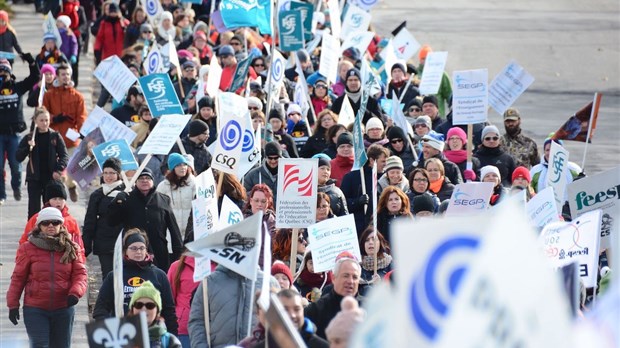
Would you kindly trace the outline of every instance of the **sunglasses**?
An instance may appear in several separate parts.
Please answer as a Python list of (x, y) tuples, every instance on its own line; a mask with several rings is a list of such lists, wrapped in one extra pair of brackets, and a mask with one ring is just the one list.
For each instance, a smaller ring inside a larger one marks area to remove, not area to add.
[(487, 141), (495, 141), (499, 140), (499, 137), (485, 137), (484, 140)]
[(56, 226), (58, 226), (62, 224), (62, 222), (57, 220), (45, 220), (40, 223), (40, 225), (47, 226), (51, 225)]
[(318, 84), (320, 85), (316, 85), (315, 88), (318, 89), (327, 89), (327, 86), (322, 84)]
[(256, 63), (258, 64), (254, 64), (254, 67), (265, 67), (265, 65), (263, 64)]
[(147, 303), (139, 302), (135, 302), (133, 306), (135, 308), (139, 310), (140, 310), (144, 307), (146, 307), (146, 309), (151, 310), (155, 309), (157, 306), (155, 303), (151, 302)]
[(418, 112), (423, 111), (419, 108), (411, 108), (407, 111), (412, 112)]
[(390, 141), (392, 144), (401, 143), (403, 142), (403, 139), (394, 139)]
[(279, 160), (280, 157), (278, 156), (268, 156), (267, 159), (272, 161), (276, 161)]

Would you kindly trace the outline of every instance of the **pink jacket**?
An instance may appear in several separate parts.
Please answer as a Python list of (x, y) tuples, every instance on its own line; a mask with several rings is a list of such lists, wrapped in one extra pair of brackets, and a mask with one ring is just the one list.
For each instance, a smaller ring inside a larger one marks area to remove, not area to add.
[[(168, 271), (167, 276), (171, 286), (175, 305), (176, 305), (176, 314), (178, 322), (178, 335), (188, 335), (188, 323), (189, 319), (192, 295), (194, 291), (198, 286), (200, 282), (194, 282), (193, 277), (195, 262), (194, 257), (186, 256), (181, 259), (173, 262)], [(180, 266), (180, 261), (183, 261), (183, 267), (180, 276), (180, 283), (175, 287), (174, 280), (176, 277), (177, 270)]]

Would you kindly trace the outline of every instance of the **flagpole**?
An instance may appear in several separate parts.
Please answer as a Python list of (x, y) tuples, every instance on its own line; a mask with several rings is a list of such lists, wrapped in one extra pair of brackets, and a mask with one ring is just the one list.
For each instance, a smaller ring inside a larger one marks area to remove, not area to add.
[[(468, 170), (472, 170), (473, 166), (472, 158), (473, 144), (472, 139), (473, 141), (473, 125), (468, 123), (467, 128), (467, 158), (466, 169)], [(470, 182), (470, 180), (467, 181)], [(480, 180), (482, 179), (481, 177)]]
[(215, 0), (211, 0), (208, 25), (206, 36), (207, 36), (207, 42), (209, 42), (210, 36), (211, 32), (210, 34), (212, 23), (212, 16), (215, 9), (215, 5), (216, 1)]
[(291, 274), (295, 275), (296, 269), (296, 262), (297, 246), (298, 242), (299, 230), (295, 227), (292, 231), (292, 235), (290, 257), (290, 266)]
[(206, 277), (205, 277), (202, 282), (203, 288), (204, 317), (206, 333), (207, 335), (207, 342), (211, 345), (210, 321), (210, 311), (209, 307), (208, 288), (208, 282)]
[(593, 118), (594, 114), (598, 111), (598, 106), (600, 101), (598, 92), (595, 93), (590, 117), (589, 122), (587, 135), (583, 154), (582, 163), (582, 167), (581, 165), (582, 172), (585, 172), (585, 165), (588, 146), (590, 139), (593, 123)]

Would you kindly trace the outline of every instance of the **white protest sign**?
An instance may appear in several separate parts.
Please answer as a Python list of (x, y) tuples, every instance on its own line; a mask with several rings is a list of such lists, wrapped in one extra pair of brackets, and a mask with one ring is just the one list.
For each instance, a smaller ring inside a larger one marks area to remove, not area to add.
[(453, 125), (459, 125), (481, 123), (487, 121), (488, 111), (488, 73), (487, 69), (476, 69), (478, 70), (453, 71), (453, 102), (452, 106), (453, 114)]
[(223, 70), (219, 64), (217, 59), (212, 59), (210, 63), (208, 76), (206, 88), (207, 94), (213, 98), (215, 98), (219, 93), (219, 87)]
[(122, 230), (116, 239), (113, 254), (113, 275), (114, 303), (115, 315), (118, 319), (124, 316), (124, 303), (123, 260), (123, 252), (122, 248), (123, 240), (123, 235)]
[(237, 224), (244, 220), (244, 218), (240, 208), (225, 194), (222, 203), (219, 217), (218, 230), (221, 230), (233, 225)]
[(497, 112), (502, 115), (533, 82), (534, 78), (519, 65), (515, 61), (511, 61), (492, 81), (489, 86), (489, 105)]
[(146, 57), (146, 60), (144, 66), (147, 75), (154, 73), (159, 73), (164, 71), (164, 65), (163, 58), (158, 48), (158, 44), (154, 44), (149, 52)]
[(105, 141), (110, 141), (118, 139), (125, 139), (129, 144), (136, 138), (136, 133), (103, 109), (98, 106), (95, 106), (88, 116), (86, 120), (83, 124), (80, 133), (85, 136), (98, 127), (100, 128), (104, 137)]
[(451, 197), (446, 213), (447, 216), (477, 214), (483, 212), (490, 207), (489, 203), (493, 190), (493, 183), (485, 182), (470, 182), (456, 185)]
[(43, 105), (43, 101), (44, 95), (46, 91), (45, 74), (41, 74), (41, 80), (39, 84), (39, 87), (40, 89), (37, 101), (37, 106), (40, 107)]
[(380, 1), (378, 0), (352, 0), (348, 3), (351, 3), (367, 11), (368, 11)]
[(62, 46), (62, 38), (56, 24), (56, 20), (51, 11), (49, 11), (45, 17), (45, 19), (42, 25), (43, 32), (44, 36), (46, 34), (51, 33), (55, 36), (56, 40), (56, 47), (59, 48)]
[(443, 76), (448, 54), (448, 52), (429, 52), (425, 61), (419, 88), (420, 94), (425, 95), (435, 94), (438, 92)]
[(136, 76), (132, 73), (126, 65), (122, 62), (118, 56), (114, 55), (114, 56), (109, 57), (99, 63), (93, 74), (113, 97), (118, 102), (122, 102), (128, 90), (137, 80)]
[(405, 60), (409, 60), (420, 49), (421, 45), (414, 37), (406, 28), (402, 28), (393, 39), (392, 42), (396, 55), (400, 59)]
[(272, 100), (279, 100), (280, 91), (280, 87), (283, 81), (286, 68), (287, 61), (278, 50), (274, 50), (274, 53), (271, 59), (271, 65), (270, 65), (268, 82), (272, 95)]
[(309, 242), (312, 246), (312, 259), (315, 273), (331, 271), (335, 265), (336, 257), (342, 252), (346, 251), (350, 252), (355, 256), (357, 260), (361, 260), (361, 257), (353, 213), (339, 217), (333, 218), (308, 226), (308, 234)]
[(339, 5), (338, 0), (327, 0), (327, 8), (330, 14), (330, 20), (331, 32), (333, 36), (337, 37), (341, 37), (342, 26), (341, 21), (341, 13)]
[[(545, 266), (546, 262), (538, 247), (535, 235), (525, 218), (522, 207), (511, 203), (497, 210), (473, 260), (448, 313), (448, 318), (441, 329), (435, 347), (571, 347), (571, 316), (570, 307), (561, 284), (560, 274)], [(515, 252), (528, 257), (511, 257)]]
[(159, 118), (158, 124), (153, 129), (137, 154), (142, 154), (167, 155), (172, 147), (174, 145), (191, 117), (191, 115), (164, 115)]
[(245, 118), (242, 153), (241, 152), (240, 162), (236, 176), (241, 178), (259, 162), (261, 158), (260, 154), (261, 146), (260, 138), (257, 137), (257, 132), (254, 131), (250, 114), (246, 112)]
[(573, 182), (567, 186), (571, 216), (578, 216), (586, 212), (598, 209), (602, 209), (601, 239), (600, 245), (601, 249), (605, 249), (611, 246), (612, 235), (618, 234), (619, 221), (620, 217), (620, 166), (596, 175), (587, 177)]
[[(192, 203), (193, 224), (194, 232), (194, 240), (199, 240), (215, 232), (218, 225), (218, 208), (217, 199), (213, 197), (206, 199), (202, 196), (198, 196)], [(211, 263), (209, 257), (195, 257), (195, 264), (193, 276), (194, 281), (200, 281), (211, 273)]]
[(367, 314), (363, 321), (357, 325), (350, 338), (348, 347), (353, 348), (392, 347), (398, 347), (392, 340), (400, 334), (395, 326), (390, 324), (394, 317), (394, 313), (398, 311), (400, 305), (397, 301), (394, 290), (390, 283), (386, 282), (380, 282), (372, 287), (368, 295), (364, 297), (363, 308)]
[[(369, 13), (358, 7), (354, 5), (349, 4), (349, 5), (343, 19), (342, 26), (340, 34), (340, 38), (344, 40), (353, 33), (361, 31), (367, 31), (372, 17)], [(330, 20), (333, 16), (330, 11)]]
[(355, 114), (348, 97), (345, 92), (341, 109), (339, 115), (338, 119), (338, 123), (343, 125), (347, 127), (355, 121)]
[(542, 228), (549, 223), (553, 222), (560, 221), (558, 211), (556, 207), (555, 199), (553, 189), (553, 187), (547, 187), (536, 194), (526, 205), (527, 214), (533, 226), (540, 228)]
[(388, 43), (384, 49), (380, 52), (380, 56), (384, 59), (384, 64), (383, 68), (387, 75), (387, 82), (389, 83), (391, 80), (391, 68), (394, 64), (401, 63), (406, 67), (406, 61), (399, 59), (396, 55), (395, 49), (393, 44), (392, 39), (389, 39)]
[(261, 292), (260, 296), (257, 301), (258, 305), (260, 305), (263, 310), (267, 311), (269, 308), (270, 281), (271, 277), (266, 275), (271, 274), (270, 268), (272, 264), (271, 241), (271, 237), (269, 233), (265, 233), (264, 236), (263, 259), (263, 281), (261, 285)]
[(261, 229), (263, 212), (259, 211), (241, 222), (200, 239), (185, 245), (189, 251), (200, 256), (207, 257), (221, 265), (237, 273), (242, 276), (255, 281), (257, 277), (258, 263), (259, 255), (261, 247)]
[(195, 193), (197, 198), (202, 198), (206, 200), (213, 199), (217, 199), (216, 192), (216, 185), (215, 180), (213, 174), (212, 168), (209, 167), (208, 169), (204, 171), (195, 178)]
[(566, 190), (569, 161), (569, 152), (559, 144), (554, 141), (551, 141), (551, 146), (549, 156), (549, 162), (546, 180), (546, 186), (554, 187), (554, 194), (557, 211), (561, 214), (563, 205), (566, 199)]
[(278, 177), (276, 223), (276, 228), (305, 228), (316, 221), (317, 183), (318, 185), (318, 159), (280, 158), (278, 166)]
[(142, 8), (144, 8), (147, 15), (151, 24), (156, 29), (161, 15), (163, 13), (163, 9), (160, 1), (154, 0), (140, 0), (141, 5), (142, 3)]
[(367, 31), (365, 32), (359, 32), (353, 33), (347, 37), (342, 44), (340, 48), (340, 55), (347, 49), (352, 47), (356, 48), (361, 52), (365, 52), (367, 49), (375, 34), (374, 32)]
[(338, 38), (331, 35), (327, 33), (324, 33), (322, 39), (322, 45), (320, 61), (319, 68), (319, 73), (327, 78), (329, 82), (334, 83), (337, 81), (338, 75), (338, 63), (340, 48), (340, 42)]
[(578, 272), (580, 277), (583, 281), (585, 286), (589, 288), (596, 287), (597, 283), (599, 251), (599, 240), (601, 216), (601, 210), (597, 210), (582, 214), (577, 218), (570, 222), (557, 222), (546, 225), (541, 234), (539, 240), (544, 249), (545, 254), (553, 267), (561, 267), (574, 262), (578, 263)]
[(230, 92), (220, 93), (218, 100), (219, 104), (220, 121), (221, 128), (218, 133), (215, 150), (213, 154), (212, 168), (231, 174), (236, 175), (243, 146), (245, 115), (249, 112), (247, 106), (247, 100), (240, 96)]
[(407, 134), (412, 138), (414, 137), (414, 133), (413, 129), (410, 124), (406, 119), (403, 112), (397, 97), (394, 92), (392, 95), (392, 118), (396, 126), (399, 127)]

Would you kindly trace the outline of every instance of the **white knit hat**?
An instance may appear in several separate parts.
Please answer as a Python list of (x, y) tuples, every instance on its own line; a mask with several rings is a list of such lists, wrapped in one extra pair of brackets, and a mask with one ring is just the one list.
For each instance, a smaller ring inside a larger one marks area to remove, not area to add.
[(36, 225), (39, 225), (41, 222), (46, 221), (52, 220), (53, 221), (60, 221), (64, 223), (64, 219), (60, 210), (56, 208), (52, 207), (46, 207), (41, 210), (38, 214), (36, 221)]
[(365, 128), (367, 133), (370, 129), (379, 129), (384, 130), (384, 126), (382, 121), (379, 118), (375, 117), (371, 117), (367, 122)]
[(482, 167), (480, 170), (480, 180), (482, 181), (487, 174), (491, 173), (495, 173), (501, 182), (501, 176), (499, 170), (496, 166), (490, 165), (489, 165)]
[(58, 17), (57, 20), (58, 21), (62, 22), (66, 28), (70, 28), (71, 24), (71, 18), (65, 15), (62, 15)]
[[(263, 104), (261, 100), (259, 98), (255, 97), (250, 97), (246, 99), (248, 100), (247, 101), (249, 108), (250, 106), (258, 108), (260, 110), (262, 110), (263, 106)], [(301, 112), (300, 113), (301, 115)]]

